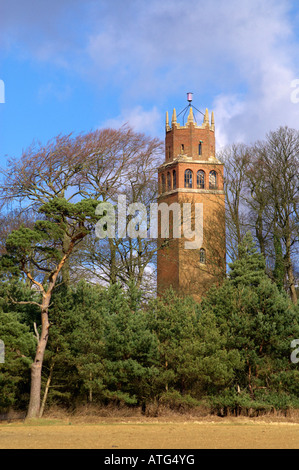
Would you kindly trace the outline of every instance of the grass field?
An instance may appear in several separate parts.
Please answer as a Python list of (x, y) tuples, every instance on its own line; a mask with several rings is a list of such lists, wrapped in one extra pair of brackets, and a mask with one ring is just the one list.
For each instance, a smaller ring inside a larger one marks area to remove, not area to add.
[(95, 422), (80, 422), (80, 420), (45, 419), (23, 423), (16, 422), (0, 424), (0, 449), (162, 449), (299, 449), (299, 422), (293, 422), (286, 420), (272, 420), (236, 418), (194, 420), (190, 419), (186, 421), (182, 418), (167, 421), (162, 419), (147, 418), (137, 419), (104, 418)]

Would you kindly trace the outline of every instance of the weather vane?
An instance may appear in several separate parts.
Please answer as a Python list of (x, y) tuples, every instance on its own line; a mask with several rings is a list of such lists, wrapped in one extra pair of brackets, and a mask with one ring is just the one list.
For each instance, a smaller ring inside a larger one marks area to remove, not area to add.
[(188, 109), (192, 106), (193, 108), (204, 116), (204, 113), (203, 113), (199, 110), (193, 105), (191, 105), (193, 98), (193, 94), (192, 92), (188, 92), (187, 94), (187, 98), (188, 104), (178, 115), (178, 118), (184, 111), (183, 118), (183, 126), (184, 124), (184, 119)]

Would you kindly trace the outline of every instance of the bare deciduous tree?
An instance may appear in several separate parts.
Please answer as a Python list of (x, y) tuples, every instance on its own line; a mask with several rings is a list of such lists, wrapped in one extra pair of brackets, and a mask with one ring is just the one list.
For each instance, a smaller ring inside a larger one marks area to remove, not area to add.
[(293, 302), (297, 303), (294, 269), (294, 262), (298, 254), (298, 243), (299, 237), (298, 228), (299, 178), (298, 174), (299, 160), (299, 131), (286, 127), (282, 127), (274, 132), (269, 133), (264, 141), (259, 141), (251, 146), (244, 146), (243, 144), (233, 145), (225, 149), (221, 156), (225, 163), (226, 202), (227, 243), (229, 256), (232, 260), (237, 257), (236, 247), (241, 241), (246, 232), (249, 228), (255, 236), (261, 252), (266, 258), (269, 273), (279, 285), (283, 285), (289, 293)]

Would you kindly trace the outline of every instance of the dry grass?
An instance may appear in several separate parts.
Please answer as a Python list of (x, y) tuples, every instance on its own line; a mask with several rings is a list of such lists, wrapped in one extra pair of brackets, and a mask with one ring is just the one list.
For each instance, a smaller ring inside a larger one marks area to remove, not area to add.
[(152, 418), (143, 421), (123, 419), (118, 421), (114, 418), (108, 418), (93, 424), (81, 424), (77, 422), (66, 423), (60, 420), (43, 420), (38, 424), (33, 422), (8, 424), (0, 426), (0, 449), (7, 449), (124, 449), (299, 449), (299, 424), (290, 423), (272, 422), (267, 423), (260, 421), (249, 422), (245, 419), (231, 418), (220, 421), (186, 421), (180, 420), (163, 422), (161, 418)]
[(49, 410), (41, 420), (33, 420), (22, 422), (14, 421), (0, 424), (0, 449), (7, 449), (186, 449), (299, 449), (299, 413), (294, 411), (287, 416), (277, 413), (273, 413), (254, 418), (250, 418), (243, 416), (222, 418), (206, 414), (201, 410), (194, 410), (187, 413), (176, 413), (166, 408), (160, 410), (159, 416), (143, 416), (138, 409), (133, 411), (129, 407), (114, 408), (116, 407), (97, 408), (88, 406), (79, 409), (74, 413), (68, 413), (58, 408)]
[(77, 408), (73, 413), (55, 406), (43, 414), (45, 419), (84, 424), (92, 424), (106, 420), (119, 422), (120, 421), (156, 422), (183, 421), (222, 422), (226, 421), (251, 422), (260, 422), (271, 423), (275, 422), (288, 423), (299, 423), (299, 410), (289, 410), (288, 413), (277, 411), (261, 414), (257, 417), (250, 417), (243, 415), (236, 417), (232, 414), (224, 418), (209, 413), (209, 409), (203, 406), (187, 410), (178, 411), (165, 406), (159, 406), (159, 409), (153, 405), (147, 408), (145, 415), (142, 413), (140, 408), (132, 408), (124, 405), (116, 407), (112, 405), (103, 407), (88, 405)]

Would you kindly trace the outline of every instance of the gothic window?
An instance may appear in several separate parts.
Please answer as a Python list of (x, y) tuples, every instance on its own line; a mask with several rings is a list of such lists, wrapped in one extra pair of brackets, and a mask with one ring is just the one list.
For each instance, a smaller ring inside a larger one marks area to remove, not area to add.
[(171, 176), (169, 171), (167, 174), (167, 191), (171, 191)]
[(176, 170), (173, 170), (173, 189), (176, 189)]
[(162, 193), (166, 192), (165, 191), (165, 176), (166, 175), (162, 174), (161, 179)]
[(200, 263), (205, 264), (206, 262), (206, 256), (205, 249), (203, 248), (201, 248), (199, 252), (200, 262)]
[(191, 170), (190, 169), (186, 169), (188, 170), (185, 170), (184, 180), (184, 184), (185, 188), (192, 188), (192, 178), (193, 174)]
[(215, 172), (214, 170), (210, 172), (209, 177), (209, 189), (217, 189), (217, 183), (216, 170)]
[(199, 170), (197, 173), (197, 188), (200, 189), (204, 189), (205, 185), (205, 174), (203, 170)]
[(198, 154), (201, 155), (202, 153), (202, 144), (200, 141), (198, 148)]

